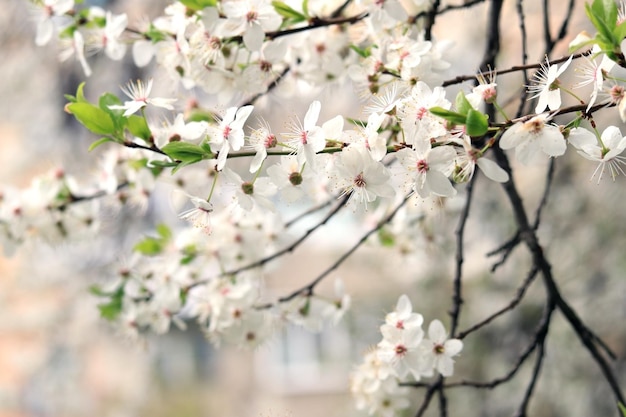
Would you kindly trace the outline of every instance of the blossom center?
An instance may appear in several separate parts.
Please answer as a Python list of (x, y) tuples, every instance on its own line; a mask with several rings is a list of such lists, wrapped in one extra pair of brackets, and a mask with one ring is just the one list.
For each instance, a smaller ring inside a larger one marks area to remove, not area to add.
[(223, 132), (223, 137), (226, 141), (227, 140), (230, 134), (232, 129), (231, 127), (227, 125), (227, 126), (224, 127)]
[(253, 22), (257, 20), (258, 18), (258, 12), (254, 11), (249, 11), (246, 15), (246, 20), (249, 22)]
[(427, 161), (422, 159), (423, 160), (419, 160), (416, 165), (416, 168), (419, 173), (426, 173), (429, 169), (429, 165)]
[(417, 110), (417, 114), (416, 116), (417, 120), (422, 120), (424, 116), (428, 113), (428, 109), (424, 108), (426, 107), (422, 107)]
[(254, 187), (253, 183), (249, 182), (244, 182), (241, 186), (242, 192), (247, 195), (252, 195), (254, 191)]
[(354, 179), (354, 185), (357, 187), (365, 187), (366, 185), (366, 183), (363, 173), (359, 173)]
[(438, 355), (440, 355), (444, 353), (445, 352), (444, 345), (440, 344), (435, 344), (433, 348), (433, 352)]
[(270, 133), (266, 136), (264, 144), (265, 148), (272, 148), (276, 146), (277, 144), (277, 140), (275, 135)]
[(396, 355), (401, 356), (405, 355), (407, 353), (408, 349), (403, 345), (398, 345), (395, 347), (395, 351)]

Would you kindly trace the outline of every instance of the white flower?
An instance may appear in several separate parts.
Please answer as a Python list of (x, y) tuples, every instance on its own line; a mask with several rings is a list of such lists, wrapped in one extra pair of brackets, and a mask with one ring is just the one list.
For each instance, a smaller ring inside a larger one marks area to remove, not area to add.
[[(311, 179), (306, 176), (302, 171), (302, 164), (299, 163), (295, 155), (282, 155), (279, 164), (274, 164), (267, 169), (267, 173), (272, 181), (278, 188), (281, 198), (288, 203), (292, 203), (300, 199), (308, 192), (304, 191), (306, 187), (311, 187)], [(304, 172), (311, 172), (310, 169)]]
[(412, 140), (419, 138), (427, 139), (436, 138), (447, 134), (447, 130), (443, 119), (430, 113), (429, 109), (433, 107), (441, 107), (445, 109), (451, 109), (451, 104), (445, 97), (446, 91), (441, 87), (436, 87), (432, 89), (425, 83), (419, 80), (411, 91), (411, 95), (399, 106), (398, 113), (402, 126), (406, 130), (414, 130), (417, 132), (413, 135), (407, 135), (407, 143), (414, 144)]
[(236, 204), (240, 207), (247, 211), (251, 211), (256, 206), (263, 207), (271, 211), (275, 211), (275, 207), (270, 199), (277, 191), (277, 187), (266, 177), (257, 178), (253, 181), (243, 181), (241, 177), (236, 173), (228, 168), (225, 168), (223, 172), (229, 182), (236, 185)]
[(378, 358), (384, 362), (389, 363), (397, 376), (402, 379), (407, 377), (410, 373), (417, 380), (419, 380), (424, 371), (424, 356), (420, 347), (424, 334), (423, 330), (419, 327), (412, 327), (408, 329), (400, 329), (393, 327), (384, 327), (380, 328), (383, 335), (383, 339), (378, 345)]
[(374, 160), (366, 149), (363, 146), (353, 145), (343, 149), (336, 162), (335, 169), (336, 176), (331, 179), (331, 187), (340, 191), (342, 195), (350, 194), (350, 199), (349, 203), (356, 204), (363, 204), (367, 209), (367, 203), (373, 202), (378, 197), (392, 197), (395, 195), (394, 190), (389, 183), (390, 176), (382, 163)]
[(438, 320), (434, 320), (429, 324), (428, 335), (428, 339), (424, 339), (423, 343), (423, 347), (426, 355), (425, 360), (428, 364), (438, 371), (442, 376), (447, 377), (453, 375), (454, 362), (452, 358), (460, 353), (463, 347), (462, 341), (457, 339), (449, 339), (443, 324)]
[(567, 146), (562, 133), (557, 126), (546, 124), (550, 117), (547, 113), (536, 116), (525, 122), (519, 122), (510, 127), (501, 137), (499, 143), (501, 148), (505, 150), (516, 148), (516, 158), (525, 165), (535, 160), (542, 153), (552, 157), (560, 156), (564, 154)]
[(195, 143), (199, 141), (206, 133), (207, 127), (207, 123), (203, 121), (201, 122), (192, 122), (186, 123), (183, 114), (179, 113), (176, 117), (173, 123), (167, 123), (161, 128), (154, 131), (156, 145), (161, 147), (172, 141), (183, 141)]
[(561, 106), (560, 85), (558, 78), (567, 69), (571, 62), (573, 56), (571, 56), (560, 68), (555, 64), (551, 66), (546, 56), (546, 63), (541, 63), (541, 68), (535, 73), (534, 77), (536, 81), (535, 85), (528, 86), (528, 91), (535, 94), (531, 98), (539, 98), (538, 102), (535, 109), (536, 114), (542, 113), (547, 107), (551, 110), (556, 110)]
[(243, 128), (247, 119), (255, 108), (251, 104), (240, 108), (234, 107), (228, 108), (224, 116), (218, 126), (209, 126), (207, 129), (211, 144), (221, 147), (218, 152), (218, 160), (217, 169), (220, 170), (225, 166), (226, 160), (230, 149), (237, 151), (244, 145), (245, 137)]
[(42, 3), (41, 12), (37, 18), (38, 21), (36, 37), (35, 41), (38, 46), (46, 45), (51, 39), (54, 33), (55, 26), (52, 20), (52, 16), (62, 16), (71, 10), (74, 6), (74, 0), (44, 0)]
[(292, 131), (281, 134), (288, 139), (287, 144), (294, 149), (298, 156), (300, 161), (305, 160), (312, 168), (315, 166), (314, 155), (324, 149), (326, 141), (324, 132), (321, 127), (316, 125), (321, 108), (321, 103), (319, 101), (315, 101), (310, 104), (302, 124), (297, 118), (290, 126)]
[(407, 295), (404, 294), (399, 297), (395, 311), (388, 313), (385, 318), (385, 324), (381, 326), (381, 332), (383, 327), (390, 327), (405, 330), (403, 329), (420, 328), (423, 322), (422, 314), (414, 313), (413, 314), (411, 302)]
[(152, 87), (153, 81), (151, 78), (145, 86), (141, 80), (137, 80), (136, 84), (130, 82), (121, 90), (133, 100), (127, 101), (122, 105), (110, 105), (109, 108), (116, 110), (125, 110), (123, 115), (127, 117), (131, 115), (148, 104), (158, 107), (164, 108), (169, 110), (173, 110), (172, 103), (176, 101), (176, 99), (159, 98), (149, 98)]
[(476, 165), (478, 166), (485, 175), (490, 179), (497, 182), (503, 183), (509, 181), (509, 176), (507, 172), (494, 162), (486, 158), (484, 158), (480, 150), (474, 148), (471, 143), (471, 138), (464, 134), (461, 138), (453, 141), (462, 145), (462, 148), (457, 148), (457, 158), (455, 162), (455, 171), (453, 177), (456, 182), (463, 182), (467, 181), (473, 177)]
[(626, 158), (620, 155), (626, 148), (626, 138), (622, 137), (620, 130), (614, 126), (609, 126), (602, 133), (599, 144), (594, 134), (585, 129), (580, 128), (574, 129), (570, 132), (569, 141), (578, 149), (578, 153), (585, 158), (600, 163), (594, 171), (590, 179), (593, 179), (599, 172), (598, 183), (599, 183), (607, 166), (613, 181), (618, 174), (625, 174), (624, 169), (619, 165), (626, 164)]
[(243, 37), (244, 45), (251, 51), (257, 51), (261, 48), (266, 32), (277, 30), (282, 23), (282, 19), (270, 2), (263, 0), (233, 0), (222, 3), (223, 11), (227, 18), (225, 29), (229, 34), (236, 35), (243, 33)]
[(415, 140), (414, 149), (405, 148), (396, 153), (398, 160), (407, 173), (413, 176), (414, 181), (413, 188), (421, 198), (425, 198), (432, 194), (444, 197), (451, 197), (455, 195), (456, 191), (448, 179), (453, 170), (456, 153), (452, 147), (447, 145), (433, 148), (428, 140), (420, 140)]
[(211, 229), (211, 221), (210, 217), (213, 210), (212, 204), (205, 199), (193, 196), (189, 196), (191, 202), (195, 207), (180, 213), (179, 217), (183, 220), (188, 221), (196, 227), (202, 229), (205, 233), (210, 233)]

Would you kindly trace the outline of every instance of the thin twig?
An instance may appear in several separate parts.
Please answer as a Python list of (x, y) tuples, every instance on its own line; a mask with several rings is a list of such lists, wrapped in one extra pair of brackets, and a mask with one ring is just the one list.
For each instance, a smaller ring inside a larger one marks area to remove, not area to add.
[(526, 291), (534, 280), (538, 272), (536, 265), (528, 274), (521, 286), (517, 289), (515, 297), (504, 307), (492, 314), (482, 321), (477, 323), (469, 328), (457, 334), (456, 338), (462, 339), (471, 333), (483, 327), (503, 314), (514, 309), (518, 305), (525, 295)]
[(454, 338), (458, 324), (461, 307), (463, 301), (461, 293), (462, 277), (462, 268), (464, 261), (464, 233), (469, 214), (476, 176), (475, 174), (466, 186), (466, 195), (465, 204), (460, 216), (456, 232), (456, 270), (453, 285), (453, 289), (452, 308), (450, 312), (451, 320), (451, 327), (450, 334)]

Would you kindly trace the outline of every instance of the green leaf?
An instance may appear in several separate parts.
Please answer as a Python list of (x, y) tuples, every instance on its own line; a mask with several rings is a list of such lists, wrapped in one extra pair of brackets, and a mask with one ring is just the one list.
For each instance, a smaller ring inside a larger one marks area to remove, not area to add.
[(156, 230), (158, 234), (163, 240), (168, 241), (170, 240), (172, 236), (172, 232), (171, 231), (167, 225), (161, 223), (157, 225)]
[(114, 320), (121, 312), (123, 308), (124, 287), (122, 285), (113, 292), (105, 292), (98, 285), (94, 285), (89, 288), (89, 290), (92, 294), (101, 297), (105, 297), (109, 298), (109, 301), (98, 305), (98, 308), (102, 317), (108, 320)]
[(294, 23), (302, 22), (307, 20), (307, 17), (303, 14), (297, 11), (289, 6), (285, 3), (281, 1), (276, 0), (271, 2), (277, 13)]
[(466, 115), (455, 112), (437, 106), (429, 109), (430, 112), (435, 115), (443, 118), (451, 122), (456, 125), (464, 125), (466, 121)]
[(393, 247), (395, 244), (395, 238), (394, 234), (390, 232), (383, 228), (378, 231), (378, 238), (380, 242), (380, 244), (384, 247)]
[(153, 43), (159, 42), (164, 40), (167, 39), (167, 35), (163, 32), (158, 29), (153, 25), (151, 24), (149, 28), (146, 32), (143, 33), (143, 35), (150, 39)]
[(206, 153), (212, 155), (212, 151), (209, 143), (207, 142), (203, 142), (200, 146)]
[(133, 250), (147, 256), (152, 256), (160, 254), (162, 251), (165, 243), (162, 239), (151, 237), (146, 237), (141, 241), (136, 244), (133, 248)]
[(475, 137), (484, 135), (488, 130), (488, 117), (477, 110), (471, 109), (467, 114), (465, 125), (466, 125), (466, 133), (470, 136)]
[(78, 102), (70, 104), (66, 107), (70, 113), (74, 115), (79, 122), (92, 132), (101, 135), (110, 135), (114, 136), (115, 132), (115, 125), (109, 114), (100, 108), (86, 102)]
[(114, 140), (108, 137), (103, 137), (94, 142), (89, 146), (88, 151), (91, 151), (101, 145), (108, 142), (114, 142)]
[(144, 140), (149, 141), (152, 136), (150, 129), (148, 126), (145, 118), (137, 115), (132, 115), (127, 118), (126, 127), (131, 134)]
[(194, 163), (206, 158), (210, 159), (213, 157), (213, 153), (208, 152), (200, 146), (185, 142), (179, 141), (171, 142), (164, 146), (161, 150), (167, 154), (170, 158), (187, 164)]
[(617, 40), (621, 43), (621, 42), (625, 37), (626, 39), (626, 20), (619, 25), (617, 27), (614, 31), (614, 35)]
[(365, 49), (357, 47), (356, 45), (352, 44), (348, 47), (354, 51), (360, 56), (363, 58), (368, 58), (371, 54), (371, 46), (369, 46)]
[(624, 417), (626, 417), (626, 406), (620, 402), (618, 405), (619, 409)]
[(304, 15), (308, 17), (307, 18), (310, 16), (309, 13), (309, 7), (308, 9), (309, 0), (303, 0), (302, 8), (303, 10)]
[(217, 4), (217, 0), (180, 0), (181, 3), (185, 5), (188, 9), (195, 11), (198, 11), (203, 9), (207, 7), (215, 7)]
[(473, 109), (472, 105), (469, 102), (462, 91), (459, 91), (459, 92), (456, 97), (455, 104), (457, 112), (463, 115), (467, 115), (469, 111)]
[(109, 293), (104, 291), (97, 285), (93, 285), (89, 287), (89, 292), (94, 295), (102, 297), (112, 295)]
[[(587, 4), (585, 5), (587, 14), (591, 22), (599, 33), (595, 36), (601, 35), (602, 39), (598, 40), (606, 41), (613, 46), (620, 46), (613, 33), (613, 29), (615, 29), (616, 23), (616, 19), (615, 17), (611, 24), (607, 19), (611, 17), (611, 12), (605, 13), (604, 5), (602, 0), (597, 0), (590, 6)], [(613, 0), (609, 0), (614, 4)]]
[(164, 168), (174, 167), (179, 165), (179, 163), (177, 162), (166, 161), (156, 160), (150, 160), (148, 164), (149, 167)]

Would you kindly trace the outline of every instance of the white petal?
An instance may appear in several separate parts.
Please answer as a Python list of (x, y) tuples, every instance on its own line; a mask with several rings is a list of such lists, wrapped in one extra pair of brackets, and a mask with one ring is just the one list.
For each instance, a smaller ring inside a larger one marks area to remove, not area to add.
[(438, 171), (430, 170), (426, 175), (426, 182), (432, 193), (439, 196), (446, 197), (451, 197), (455, 195), (456, 191), (448, 179), (445, 175)]
[(261, 49), (265, 37), (265, 33), (260, 25), (256, 23), (252, 23), (246, 30), (243, 36), (244, 44), (250, 51), (257, 51)]
[(445, 355), (450, 356), (450, 357), (455, 356), (460, 353), (463, 347), (463, 343), (461, 340), (457, 339), (449, 339), (451, 340), (447, 340), (444, 344), (444, 349)]
[(508, 173), (495, 162), (485, 158), (478, 158), (477, 163), (481, 170), (488, 178), (492, 180), (500, 183), (504, 183), (508, 181), (509, 177)]
[(430, 340), (436, 344), (440, 344), (444, 343), (447, 337), (447, 333), (443, 325), (440, 320), (434, 319), (430, 324), (428, 330), (428, 335)]
[(402, 294), (399, 298), (396, 307), (396, 311), (400, 317), (405, 317), (412, 313), (412, 307), (411, 302), (409, 298), (406, 294)]
[(564, 154), (566, 150), (567, 146), (565, 141), (562, 135), (559, 130), (555, 127), (551, 128), (547, 126), (544, 129), (540, 139), (540, 145), (543, 152), (550, 156), (559, 156)]
[(321, 104), (318, 100), (311, 103), (305, 117), (303, 126), (305, 131), (312, 129), (316, 124), (318, 119), (321, 108)]

